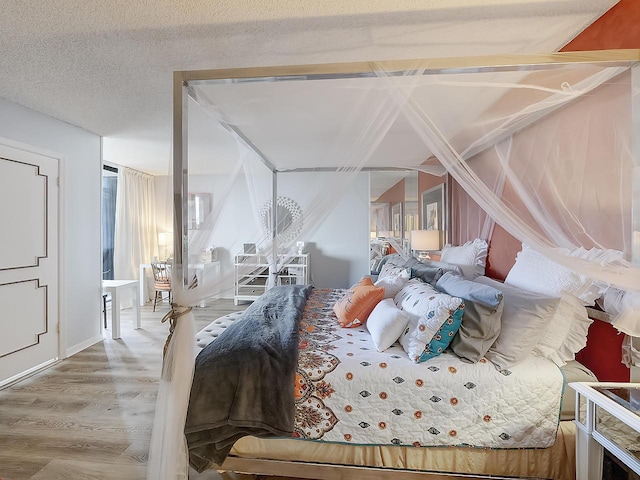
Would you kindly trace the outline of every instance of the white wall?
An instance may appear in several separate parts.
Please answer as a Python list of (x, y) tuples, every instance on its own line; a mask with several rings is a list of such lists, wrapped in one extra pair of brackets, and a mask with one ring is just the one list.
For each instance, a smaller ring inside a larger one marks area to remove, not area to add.
[[(306, 251), (311, 254), (311, 273), (315, 286), (322, 288), (347, 288), (369, 272), (369, 176), (363, 172), (342, 197), (335, 208), (318, 227), (310, 237), (303, 240), (307, 243)], [(233, 296), (233, 256), (242, 251), (243, 243), (255, 243), (262, 235), (256, 224), (254, 208), (244, 178), (238, 178), (230, 190), (228, 185), (229, 177), (222, 175), (189, 176), (189, 190), (193, 192), (212, 192), (214, 207), (225, 197), (227, 207), (221, 214), (210, 243), (218, 248), (222, 271), (227, 277), (229, 288), (222, 294), (226, 297)], [(304, 207), (311, 199), (317, 190), (317, 186), (322, 185), (325, 176), (320, 173), (289, 173), (278, 175), (279, 195), (290, 197)], [(168, 212), (171, 208), (166, 200), (170, 195), (168, 176), (156, 176), (155, 180), (158, 229), (172, 230), (171, 217)], [(331, 195), (339, 195), (339, 192), (327, 192)], [(264, 197), (264, 191), (258, 194)]]
[[(205, 246), (212, 245), (217, 248), (218, 258), (221, 262), (221, 272), (224, 278), (225, 286), (220, 296), (228, 298), (233, 297), (234, 273), (234, 255), (242, 251), (244, 242), (255, 243), (260, 239), (254, 218), (252, 205), (248, 193), (246, 183), (243, 178), (238, 178), (231, 189), (229, 186), (229, 177), (225, 175), (198, 175), (189, 177), (189, 188), (190, 192), (211, 193), (214, 207), (224, 200), (225, 206), (208, 239), (203, 240)], [(172, 213), (173, 206), (166, 200), (172, 197), (169, 176), (155, 176), (157, 227), (159, 231), (173, 231), (172, 220)], [(197, 256), (201, 251), (189, 251), (189, 254)], [(190, 242), (192, 242), (194, 232), (190, 231)]]
[(307, 244), (306, 251), (310, 253), (311, 273), (316, 287), (323, 288), (348, 288), (369, 273), (369, 173), (361, 173), (345, 192), (334, 191), (330, 175), (316, 172), (314, 173), (287, 173), (278, 175), (278, 195), (291, 198), (303, 206), (316, 194), (319, 188), (326, 191), (326, 195), (341, 196), (336, 206), (309, 238), (304, 240)]
[(62, 320), (65, 324), (66, 338), (62, 340), (67, 352), (75, 352), (102, 339), (100, 327), (101, 311), (101, 165), (99, 136), (0, 98), (0, 136), (61, 154), (64, 159), (62, 163), (62, 179), (65, 196), (60, 206), (65, 221), (62, 237), (61, 273), (64, 281), (60, 285)]

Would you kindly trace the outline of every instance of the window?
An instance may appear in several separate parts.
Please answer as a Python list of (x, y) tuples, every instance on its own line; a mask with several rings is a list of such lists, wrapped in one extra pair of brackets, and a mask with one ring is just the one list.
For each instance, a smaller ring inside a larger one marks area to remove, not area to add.
[(115, 220), (118, 172), (117, 168), (105, 165), (103, 166), (102, 187), (102, 254), (103, 264), (102, 268), (103, 276), (103, 280), (110, 279), (114, 279), (114, 249), (115, 227)]

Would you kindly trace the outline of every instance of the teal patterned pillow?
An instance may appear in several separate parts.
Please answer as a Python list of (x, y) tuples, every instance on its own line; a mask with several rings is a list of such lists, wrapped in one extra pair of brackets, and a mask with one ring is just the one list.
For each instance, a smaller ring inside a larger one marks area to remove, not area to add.
[(427, 344), (419, 358), (419, 362), (423, 362), (429, 359), (441, 354), (449, 345), (461, 326), (464, 309), (464, 303), (454, 311), (451, 314), (442, 325), (431, 341)]
[(430, 285), (413, 278), (403, 288), (394, 299), (397, 306), (409, 315), (410, 321), (400, 339), (400, 343), (413, 361), (417, 363), (422, 362), (442, 353), (454, 337), (461, 325), (464, 306), (462, 299), (448, 295), (435, 289)]

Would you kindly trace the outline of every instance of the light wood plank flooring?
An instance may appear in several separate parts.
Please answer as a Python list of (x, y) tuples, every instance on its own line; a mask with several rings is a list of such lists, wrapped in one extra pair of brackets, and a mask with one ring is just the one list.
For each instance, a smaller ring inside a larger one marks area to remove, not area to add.
[[(40, 373), (0, 391), (0, 480), (85, 480), (144, 480), (161, 363), (161, 354), (169, 326), (159, 322), (168, 309), (166, 301), (153, 312), (149, 305), (141, 308), (142, 328), (134, 331), (131, 310), (122, 310), (122, 339), (112, 341), (110, 328), (102, 333), (104, 340)], [(220, 316), (247, 306), (234, 307), (232, 300), (217, 300), (205, 308), (195, 309), (198, 330)], [(201, 480), (253, 478), (245, 476), (220, 476), (215, 471), (192, 477)]]

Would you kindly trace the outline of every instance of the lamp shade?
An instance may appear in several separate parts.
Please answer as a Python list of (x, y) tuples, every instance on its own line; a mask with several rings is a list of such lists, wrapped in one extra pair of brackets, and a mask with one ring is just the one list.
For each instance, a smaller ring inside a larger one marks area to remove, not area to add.
[(172, 234), (170, 233), (162, 232), (158, 234), (158, 245), (161, 246), (168, 246), (170, 243), (171, 238)]
[(440, 247), (440, 230), (412, 230), (410, 239), (411, 243), (411, 247), (413, 250), (428, 251), (438, 250)]

